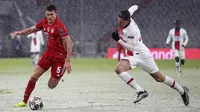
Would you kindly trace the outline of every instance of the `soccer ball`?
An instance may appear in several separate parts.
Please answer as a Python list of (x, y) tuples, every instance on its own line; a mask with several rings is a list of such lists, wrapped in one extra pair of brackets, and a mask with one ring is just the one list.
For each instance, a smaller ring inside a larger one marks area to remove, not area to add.
[(29, 106), (31, 110), (41, 110), (42, 109), (44, 105), (43, 104), (42, 98), (38, 97), (33, 97), (29, 99)]

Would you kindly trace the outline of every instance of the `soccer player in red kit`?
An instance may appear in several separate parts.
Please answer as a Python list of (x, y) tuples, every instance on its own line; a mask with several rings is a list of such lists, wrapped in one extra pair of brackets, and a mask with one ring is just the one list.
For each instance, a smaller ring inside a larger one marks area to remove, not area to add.
[(51, 89), (55, 88), (59, 82), (65, 71), (66, 69), (69, 75), (71, 71), (72, 70), (70, 60), (72, 53), (72, 42), (68, 33), (68, 31), (64, 24), (61, 22), (56, 13), (57, 8), (56, 7), (56, 6), (51, 4), (46, 7), (46, 17), (34, 26), (20, 31), (17, 31), (13, 32), (13, 36), (20, 35), (27, 35), (37, 31), (42, 30), (46, 33), (48, 41), (48, 43), (47, 50), (44, 52), (36, 66), (34, 72), (29, 81), (26, 88), (23, 101), (20, 102), (14, 105), (14, 107), (25, 107), (30, 96), (35, 87), (37, 81), (43, 73), (45, 73), (51, 66), (51, 76), (48, 82), (48, 87)]

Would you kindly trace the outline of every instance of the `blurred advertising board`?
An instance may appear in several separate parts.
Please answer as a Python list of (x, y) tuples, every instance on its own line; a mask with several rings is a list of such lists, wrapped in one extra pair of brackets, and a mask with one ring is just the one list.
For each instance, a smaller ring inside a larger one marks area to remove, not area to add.
[[(173, 54), (174, 54), (172, 50), (168, 48), (149, 48), (154, 58), (154, 59), (161, 60), (169, 60), (174, 58)], [(186, 59), (191, 60), (200, 60), (200, 48), (185, 48)], [(118, 52), (116, 48), (108, 48), (107, 51), (107, 55), (108, 59), (117, 59), (118, 56)], [(122, 52), (121, 57), (125, 55)]]

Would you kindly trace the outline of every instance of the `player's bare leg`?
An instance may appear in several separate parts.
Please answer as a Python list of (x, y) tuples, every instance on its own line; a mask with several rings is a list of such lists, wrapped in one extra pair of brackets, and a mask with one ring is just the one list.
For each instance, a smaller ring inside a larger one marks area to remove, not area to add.
[(182, 98), (185, 105), (188, 106), (189, 104), (189, 100), (188, 91), (187, 87), (181, 87), (175, 80), (170, 77), (166, 75), (164, 77), (159, 71), (153, 74), (149, 74), (158, 82), (162, 82), (167, 85), (179, 92)]
[(181, 65), (184, 65), (185, 63), (185, 59), (181, 59), (180, 61)]
[[(185, 63), (185, 59), (180, 59), (180, 66), (183, 66)], [(180, 74), (183, 75), (183, 71), (181, 69)]]
[(133, 102), (136, 103), (140, 101), (148, 96), (148, 93), (143, 89), (141, 87), (136, 81), (127, 71), (131, 69), (131, 68), (130, 64), (128, 60), (122, 59), (118, 64), (115, 70), (115, 71), (119, 76), (121, 79), (125, 81), (128, 85), (136, 90), (138, 95), (135, 101)]
[(51, 89), (55, 88), (58, 84), (60, 80), (61, 79), (57, 79), (51, 76), (48, 82), (48, 87)]
[(33, 65), (37, 65), (35, 63), (35, 54), (33, 52), (32, 57), (33, 58), (32, 63)]
[(33, 74), (29, 80), (29, 81), (26, 88), (24, 95), (24, 97), (23, 101), (20, 102), (14, 105), (14, 107), (25, 107), (30, 96), (35, 87), (36, 83), (39, 78), (45, 71), (41, 67), (37, 65), (35, 68), (35, 69)]

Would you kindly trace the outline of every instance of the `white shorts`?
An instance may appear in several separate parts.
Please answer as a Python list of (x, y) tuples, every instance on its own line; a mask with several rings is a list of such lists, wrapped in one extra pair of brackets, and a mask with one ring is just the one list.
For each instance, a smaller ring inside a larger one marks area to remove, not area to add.
[(130, 65), (132, 69), (136, 68), (136, 66), (138, 66), (144, 70), (145, 71), (151, 74), (155, 73), (159, 71), (159, 68), (158, 68), (156, 63), (155, 62), (153, 58), (142, 58), (138, 55), (136, 55), (132, 56), (122, 57), (122, 59), (125, 59), (129, 61), (130, 63)]
[(176, 49), (174, 51), (174, 57), (179, 57), (181, 59), (185, 59), (185, 54), (184, 50), (180, 50), (180, 51)]

